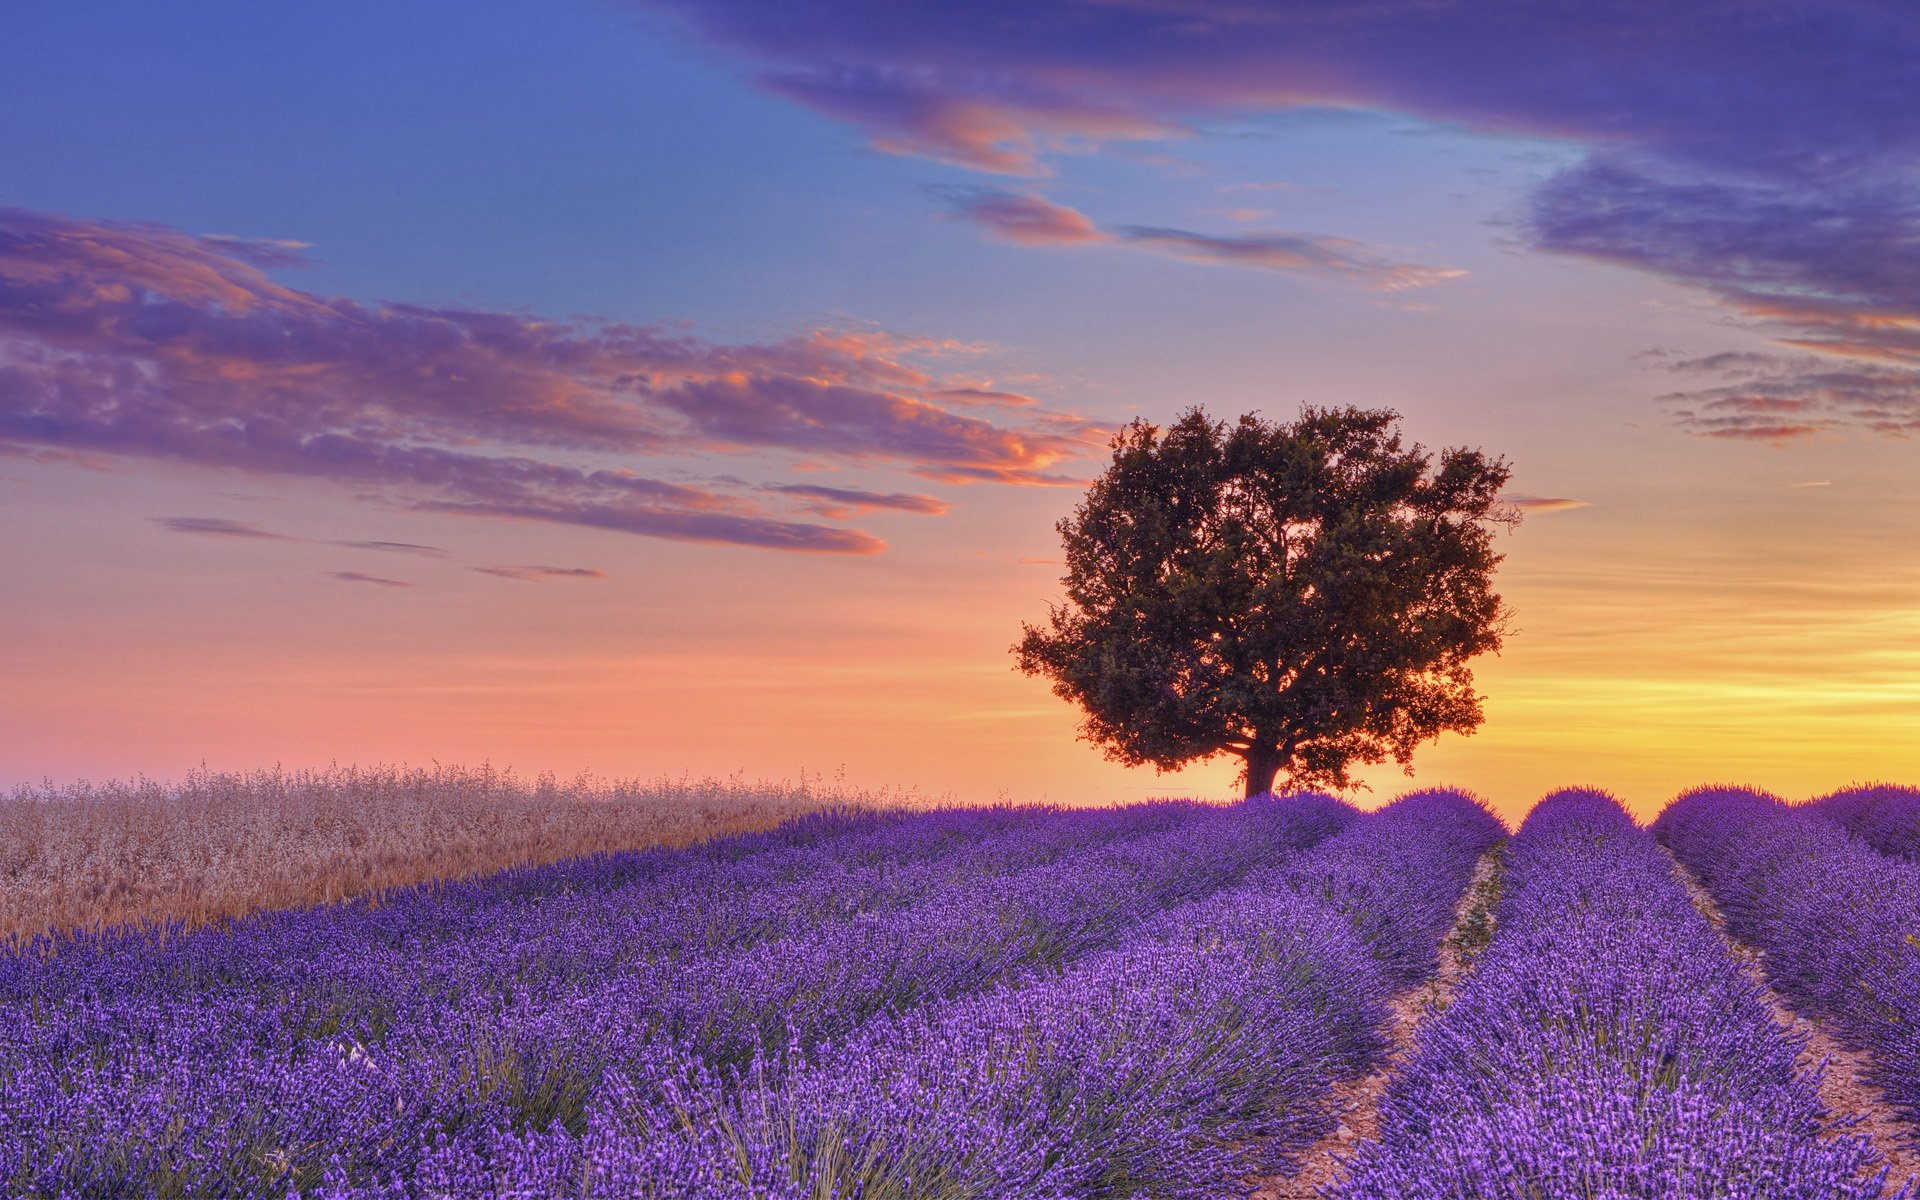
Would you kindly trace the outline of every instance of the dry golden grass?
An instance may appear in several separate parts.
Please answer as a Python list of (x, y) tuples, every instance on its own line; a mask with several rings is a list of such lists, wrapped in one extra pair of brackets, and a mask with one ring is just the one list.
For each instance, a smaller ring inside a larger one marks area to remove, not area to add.
[(23, 787), (0, 797), (0, 942), (18, 942), (44, 931), (173, 919), (197, 925), (263, 908), (312, 905), (430, 880), (464, 876), (602, 851), (678, 845), (725, 834), (767, 828), (798, 815), (835, 805), (882, 807), (924, 803), (913, 793), (863, 792), (803, 779), (799, 785), (714, 780), (599, 781), (587, 775), (565, 784), (547, 775), (528, 785), (506, 771), (436, 766), (432, 769), (332, 767), (322, 772), (191, 773), (183, 783), (121, 782)]

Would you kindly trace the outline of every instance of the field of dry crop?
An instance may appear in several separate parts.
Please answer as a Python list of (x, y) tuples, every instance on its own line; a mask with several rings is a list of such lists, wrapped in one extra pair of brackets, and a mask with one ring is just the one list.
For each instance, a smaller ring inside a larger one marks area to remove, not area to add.
[(869, 792), (804, 777), (798, 785), (712, 779), (600, 780), (586, 775), (565, 783), (545, 775), (529, 784), (508, 771), (435, 765), (432, 769), (335, 767), (319, 772), (191, 773), (183, 783), (139, 781), (23, 787), (0, 797), (0, 942), (18, 942), (46, 930), (96, 927), (140, 920), (177, 920), (197, 925), (260, 909), (323, 903), (430, 880), (488, 873), (513, 865), (543, 864), (588, 853), (672, 846), (731, 833), (759, 830), (824, 807), (920, 807), (928, 803), (913, 793)]

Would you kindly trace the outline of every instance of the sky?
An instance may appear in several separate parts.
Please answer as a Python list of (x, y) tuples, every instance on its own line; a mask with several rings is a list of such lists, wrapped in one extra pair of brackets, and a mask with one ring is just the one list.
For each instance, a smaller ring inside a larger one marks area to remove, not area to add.
[(1920, 95), (1920, 10), (1887, 2), (1046, 0), (902, 5), (861, 0), (612, 0), (152, 5), (92, 0), (0, 13), (0, 765), (0, 785), (273, 766), (488, 761), (526, 775), (817, 777), (971, 800), (1097, 802), (1234, 792), (1231, 758), (1168, 774), (1106, 762), (1046, 682), (1017, 673), (1009, 647), (1063, 595), (1057, 523), (1104, 467), (1113, 430), (1188, 409), (1289, 420), (1305, 405), (1393, 407), (1408, 440), (1505, 456), (1524, 523), (1496, 537), (1513, 628), (1500, 655), (1475, 660), (1485, 724), (1363, 773), (1369, 805), (1416, 786), (1464, 786), (1512, 816), (1557, 786), (1603, 786), (1645, 815), (1689, 785), (1745, 782), (1795, 799), (1865, 780), (1920, 782), (1920, 123), (1894, 97)]

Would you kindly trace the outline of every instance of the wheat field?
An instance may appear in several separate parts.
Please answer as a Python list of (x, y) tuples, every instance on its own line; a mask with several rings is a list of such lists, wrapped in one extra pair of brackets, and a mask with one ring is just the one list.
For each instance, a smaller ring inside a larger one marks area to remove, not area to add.
[(830, 807), (924, 807), (933, 803), (912, 792), (862, 790), (803, 774), (798, 784), (707, 778), (605, 781), (585, 774), (565, 783), (545, 774), (528, 783), (507, 770), (436, 765), (430, 768), (333, 766), (321, 771), (192, 772), (178, 784), (148, 780), (29, 785), (0, 796), (0, 941), (17, 944), (45, 932), (169, 920), (197, 926), (259, 909), (320, 904), (426, 881), (482, 874), (517, 865), (539, 865), (583, 854), (664, 846), (771, 827), (796, 816)]

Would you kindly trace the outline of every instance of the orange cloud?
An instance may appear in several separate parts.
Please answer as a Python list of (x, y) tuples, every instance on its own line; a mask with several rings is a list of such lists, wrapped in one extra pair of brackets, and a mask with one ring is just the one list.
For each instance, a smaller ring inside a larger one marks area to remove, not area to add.
[(1579, 499), (1560, 497), (1548, 497), (1519, 493), (1505, 495), (1501, 498), (1528, 513), (1542, 513), (1571, 510), (1592, 506), (1591, 502)]
[(978, 225), (996, 239), (1029, 246), (1119, 245), (1209, 265), (1234, 265), (1282, 272), (1342, 279), (1384, 292), (1422, 288), (1467, 275), (1463, 270), (1394, 262), (1379, 248), (1342, 237), (1298, 232), (1266, 232), (1221, 236), (1170, 228), (1126, 226), (1111, 230), (1100, 228), (1085, 214), (1031, 194), (984, 188), (949, 188), (938, 191), (952, 200), (951, 215)]
[(954, 214), (981, 226), (997, 239), (1024, 245), (1078, 245), (1112, 240), (1112, 236), (1100, 230), (1085, 214), (1034, 195), (982, 189), (969, 192), (955, 208)]

